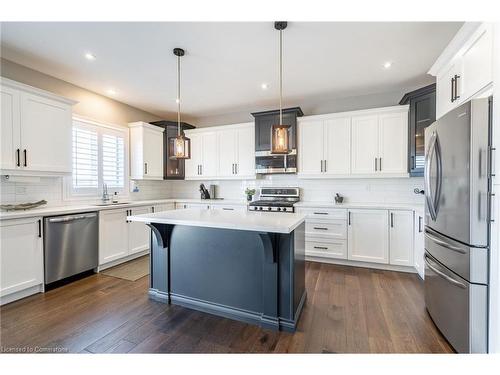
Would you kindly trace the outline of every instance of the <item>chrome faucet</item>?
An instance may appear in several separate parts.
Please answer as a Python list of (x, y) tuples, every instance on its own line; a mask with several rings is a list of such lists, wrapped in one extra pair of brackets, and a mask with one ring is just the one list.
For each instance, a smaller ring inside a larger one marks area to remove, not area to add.
[(108, 193), (107, 184), (105, 183), (103, 183), (103, 188), (102, 199), (103, 203), (107, 203), (110, 199)]

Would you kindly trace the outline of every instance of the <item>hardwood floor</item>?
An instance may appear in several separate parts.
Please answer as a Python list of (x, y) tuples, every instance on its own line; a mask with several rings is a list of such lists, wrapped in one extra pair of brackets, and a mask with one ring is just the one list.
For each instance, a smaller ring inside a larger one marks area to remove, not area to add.
[(0, 310), (1, 330), (0, 343), (2, 352), (39, 350), (44, 351), (93, 353), (248, 353), (450, 353), (452, 349), (434, 326), (424, 308), (423, 285), (417, 275), (317, 263), (306, 263), (306, 285), (308, 297), (297, 331), (293, 334), (273, 331), (172, 305), (166, 305), (149, 300), (147, 296), (148, 276), (134, 282), (102, 275), (95, 275), (51, 291), (3, 306)]

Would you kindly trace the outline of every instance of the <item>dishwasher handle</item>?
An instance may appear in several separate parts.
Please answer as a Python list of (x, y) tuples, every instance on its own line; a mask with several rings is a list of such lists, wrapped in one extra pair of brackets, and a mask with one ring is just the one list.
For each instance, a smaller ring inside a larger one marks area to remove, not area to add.
[(90, 213), (92, 214), (88, 214), (71, 216), (57, 217), (48, 219), (49, 224), (50, 223), (56, 223), (69, 222), (78, 220), (94, 218), (97, 217), (97, 213)]

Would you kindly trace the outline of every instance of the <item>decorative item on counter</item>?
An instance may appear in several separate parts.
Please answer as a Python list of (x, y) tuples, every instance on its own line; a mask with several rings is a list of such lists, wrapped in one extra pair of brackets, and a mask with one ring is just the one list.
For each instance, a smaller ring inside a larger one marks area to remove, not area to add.
[(336, 205), (337, 204), (339, 204), (343, 203), (344, 199), (345, 198), (338, 193), (337, 192), (334, 198), (335, 200)]
[(15, 211), (26, 210), (36, 208), (41, 206), (47, 204), (47, 200), (39, 200), (41, 201), (16, 204), (6, 204), (0, 205), (0, 209), (2, 210), (9, 211)]
[(255, 189), (246, 188), (245, 193), (247, 196), (247, 201), (251, 202), (253, 199), (253, 195), (255, 195), (256, 191)]
[(118, 193), (116, 192), (114, 192), (114, 194), (112, 198), (112, 203), (118, 203)]

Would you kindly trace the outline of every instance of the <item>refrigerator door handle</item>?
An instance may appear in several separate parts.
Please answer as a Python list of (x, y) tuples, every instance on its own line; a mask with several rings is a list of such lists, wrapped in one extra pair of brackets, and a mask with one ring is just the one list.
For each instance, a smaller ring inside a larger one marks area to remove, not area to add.
[(431, 236), (427, 230), (426, 230), (424, 234), (425, 238), (426, 238), (432, 241), (441, 246), (453, 251), (463, 254), (467, 254), (467, 252), (461, 248), (456, 246), (454, 246), (432, 235)]
[(432, 261), (425, 253), (424, 258), (424, 260), (427, 266), (434, 272), (439, 276), (441, 277), (452, 284), (463, 289), (466, 289), (467, 287), (466, 285), (458, 281), (442, 272), (430, 263)]
[(429, 146), (427, 152), (425, 156), (425, 171), (424, 180), (425, 190), (424, 192), (427, 205), (432, 220), (436, 219), (435, 207), (434, 204), (431, 191), (430, 176), (430, 170), (432, 158), (432, 154), (434, 151), (435, 144), (437, 135), (436, 132), (433, 132), (431, 137)]
[(437, 169), (437, 175), (436, 188), (434, 200), (434, 211), (436, 218), (439, 211), (441, 192), (442, 183), (443, 177), (442, 163), (442, 159), (440, 143), (438, 134), (436, 133), (435, 143), (434, 146), (436, 155)]

